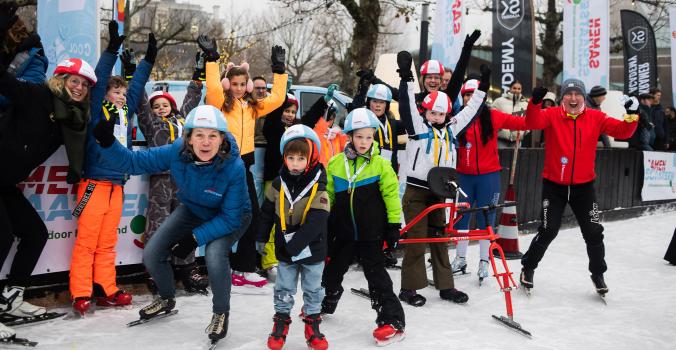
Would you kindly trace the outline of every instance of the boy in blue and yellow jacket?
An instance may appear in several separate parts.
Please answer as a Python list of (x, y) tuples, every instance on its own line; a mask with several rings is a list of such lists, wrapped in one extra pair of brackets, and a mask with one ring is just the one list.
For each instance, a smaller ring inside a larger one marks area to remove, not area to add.
[(72, 253), (70, 276), (70, 291), (75, 313), (83, 314), (89, 309), (93, 283), (99, 284), (106, 296), (97, 298), (97, 306), (113, 306), (130, 305), (132, 296), (116, 286), (115, 262), (117, 237), (117, 228), (120, 221), (123, 203), (123, 187), (130, 175), (102, 165), (101, 153), (102, 149), (93, 136), (92, 129), (102, 119), (115, 121), (114, 135), (121, 144), (131, 149), (131, 126), (129, 122), (135, 111), (153, 66), (157, 51), (155, 38), (151, 32), (145, 58), (140, 62), (127, 91), (124, 79), (120, 77), (109, 77), (116, 60), (116, 55), (125, 37), (118, 34), (118, 28), (116, 21), (111, 21), (109, 25), (110, 40), (107, 49), (103, 52), (95, 69), (97, 81), (91, 95), (91, 116), (87, 133), (86, 151), (83, 175), (78, 187), (77, 203), (72, 215), (78, 217), (78, 233)]
[(326, 177), (324, 169), (319, 160), (321, 145), (318, 137), (312, 129), (303, 125), (295, 125), (288, 128), (281, 137), (279, 149), (283, 157), (283, 164), (279, 173), (266, 190), (264, 203), (261, 209), (261, 223), (258, 228), (256, 239), (256, 247), (261, 255), (265, 255), (265, 246), (274, 223), (275, 228), (275, 253), (278, 260), (278, 269), (274, 291), (274, 304), (276, 313), (273, 318), (273, 329), (268, 339), (268, 349), (278, 350), (283, 347), (291, 320), (290, 315), (294, 302), (293, 297), (296, 293), (298, 280), (300, 276), (304, 303), (302, 311), (307, 345), (312, 350), (324, 350), (329, 347), (325, 337), (319, 330), (321, 305), (324, 294), (321, 280), (327, 248), (327, 222), (329, 214), (329, 199), (326, 190)]

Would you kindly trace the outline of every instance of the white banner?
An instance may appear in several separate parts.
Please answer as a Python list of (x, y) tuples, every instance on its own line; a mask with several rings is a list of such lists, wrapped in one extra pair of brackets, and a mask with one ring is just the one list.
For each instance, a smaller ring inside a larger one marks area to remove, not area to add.
[(449, 67), (454, 70), (460, 55), (465, 39), (465, 0), (438, 0), (433, 21), (434, 29), (434, 37), (432, 45), (432, 53), (431, 58), (440, 61), (444, 67)]
[(655, 152), (643, 151), (644, 163), (644, 179), (641, 194), (642, 201), (648, 201), (676, 199), (676, 153), (660, 152)]
[(671, 75), (672, 83), (672, 101), (676, 102), (676, 70), (673, 68), (676, 67), (676, 6), (670, 6), (669, 9), (670, 24), (671, 42), (671, 57), (672, 77)]
[(569, 0), (563, 2), (564, 17), (563, 26), (563, 79), (574, 78), (582, 80), (588, 90), (597, 85), (608, 88), (609, 82), (609, 4), (608, 0)]
[[(73, 185), (68, 185), (65, 181), (68, 168), (66, 155), (63, 146), (42, 165), (35, 169), (27, 180), (19, 185), (28, 199), (46, 224), (48, 231), (48, 240), (33, 274), (40, 274), (65, 271), (70, 269), (71, 254), (77, 232), (77, 219), (72, 217), (72, 213), (77, 194), (77, 188)], [(141, 235), (145, 229), (145, 215), (148, 204), (148, 176), (133, 176), (125, 185), (122, 217), (118, 229), (118, 240), (116, 248), (116, 265), (141, 264), (142, 250), (138, 245)], [(5, 279), (8, 273), (16, 250), (14, 245), (0, 273), (0, 279)]]

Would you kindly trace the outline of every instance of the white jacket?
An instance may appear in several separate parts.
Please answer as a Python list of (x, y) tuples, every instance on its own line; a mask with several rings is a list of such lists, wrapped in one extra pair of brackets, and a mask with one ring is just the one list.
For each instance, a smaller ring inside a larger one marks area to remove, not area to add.
[[(482, 104), (486, 93), (477, 89), (466, 106), (457, 114), (451, 118), (444, 128), (440, 130), (431, 126), (424, 117), (419, 114), (415, 101), (414, 82), (408, 82), (405, 97), (400, 88), (400, 115), (409, 135), (409, 140), (406, 146), (406, 167), (407, 183), (419, 187), (428, 188), (427, 176), (430, 169), (437, 166), (450, 167), (455, 168), (456, 162), (456, 156), (454, 144), (454, 138), (473, 120)], [(411, 121), (406, 120), (410, 114)], [(406, 107), (410, 113), (404, 110)]]
[[(511, 92), (507, 92), (493, 102), (492, 107), (504, 113), (515, 115), (524, 116), (525, 118), (525, 112), (528, 105), (528, 100), (522, 95), (515, 99), (514, 96)], [(505, 129), (500, 129), (498, 132), (498, 139), (511, 142), (515, 142), (517, 132), (520, 132), (521, 138), (530, 131), (513, 131)]]

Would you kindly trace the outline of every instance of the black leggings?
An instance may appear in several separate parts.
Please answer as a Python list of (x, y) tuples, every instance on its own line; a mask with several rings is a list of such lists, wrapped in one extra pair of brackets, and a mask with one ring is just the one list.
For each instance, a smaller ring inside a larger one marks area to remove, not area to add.
[(48, 238), (47, 229), (43, 221), (36, 211), (18, 188), (13, 186), (0, 186), (0, 264), (4, 264), (16, 236), (20, 239), (7, 282), (8, 286), (26, 286), (40, 256)]
[(529, 248), (522, 258), (522, 265), (528, 269), (535, 269), (543, 257), (549, 245), (557, 235), (561, 224), (561, 220), (566, 204), (570, 206), (576, 218), (585, 241), (589, 263), (588, 270), (594, 274), (602, 274), (608, 269), (604, 259), (605, 253), (603, 238), (603, 227), (600, 223), (599, 210), (592, 181), (587, 183), (567, 186), (557, 184), (547, 180), (543, 180), (542, 199), (542, 210), (541, 215), (542, 223), (539, 227), (537, 235), (532, 240)]
[(256, 262), (258, 254), (255, 247), (255, 236), (257, 231), (260, 212), (253, 178), (253, 174), (249, 171), (249, 167), (254, 164), (254, 153), (252, 152), (242, 156), (245, 166), (246, 179), (252, 212), (252, 219), (248, 228), (242, 237), (238, 242), (236, 252), (230, 254), (230, 263), (233, 270), (241, 272), (256, 272)]
[(372, 307), (377, 313), (376, 323), (380, 325), (387, 324), (399, 324), (401, 328), (405, 326), (405, 317), (401, 303), (394, 293), (392, 281), (385, 268), (382, 246), (382, 241), (355, 241), (338, 239), (329, 244), (329, 260), (326, 264), (322, 278), (322, 284), (325, 288), (327, 294), (343, 290), (342, 283), (344, 276), (356, 256), (358, 257), (368, 284)]

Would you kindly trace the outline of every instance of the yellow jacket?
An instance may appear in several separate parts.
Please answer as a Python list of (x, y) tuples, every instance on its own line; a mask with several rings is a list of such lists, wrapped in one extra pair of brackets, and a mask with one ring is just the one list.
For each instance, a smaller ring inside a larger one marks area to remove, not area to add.
[(245, 155), (254, 151), (254, 138), (255, 122), (256, 118), (262, 117), (276, 109), (282, 105), (286, 98), (287, 74), (273, 74), (273, 85), (270, 94), (265, 98), (259, 100), (255, 108), (249, 106), (245, 101), (239, 100), (235, 101), (233, 108), (229, 113), (222, 109), (225, 100), (223, 88), (221, 84), (219, 65), (217, 62), (207, 62), (206, 67), (206, 103), (220, 109), (226, 118), (228, 125), (228, 130), (235, 138), (240, 149), (240, 154)]

